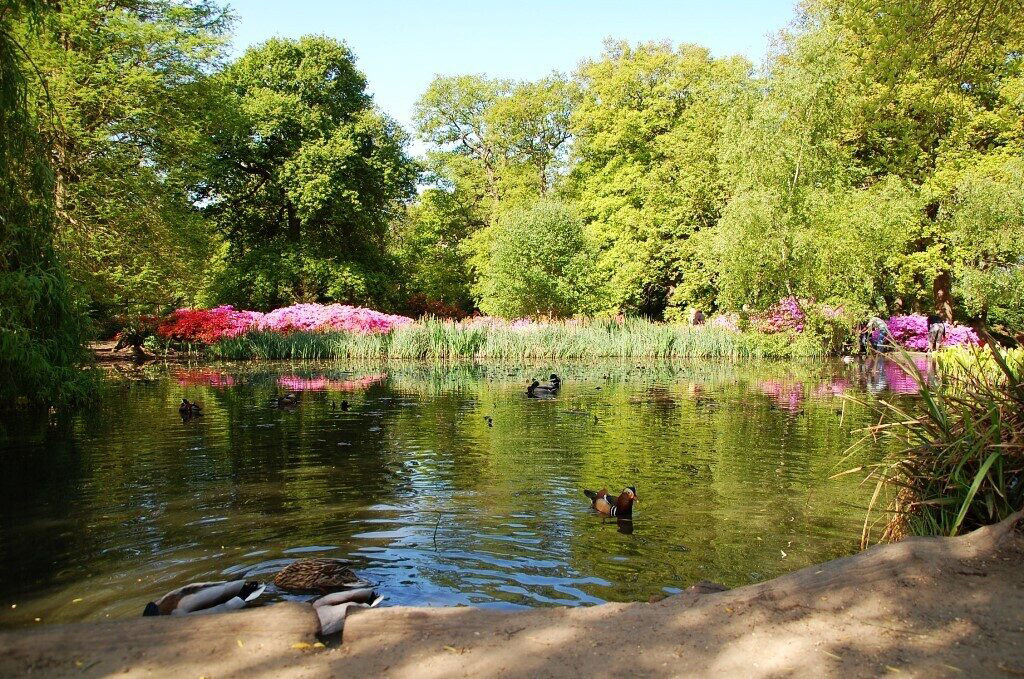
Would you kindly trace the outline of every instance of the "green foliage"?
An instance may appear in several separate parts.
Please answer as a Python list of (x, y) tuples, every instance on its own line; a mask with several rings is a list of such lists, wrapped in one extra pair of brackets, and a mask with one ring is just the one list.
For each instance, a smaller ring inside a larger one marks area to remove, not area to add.
[(54, 163), (58, 248), (95, 317), (151, 311), (192, 302), (201, 279), (202, 265), (215, 241), (193, 204), (190, 188), (205, 172), (210, 153), (207, 124), (217, 107), (217, 92), (208, 75), (221, 64), (230, 18), (213, 0), (116, 0), (70, 0), (46, 15), (37, 30), (22, 30), (28, 52), (47, 80), (47, 91), (36, 86), (33, 98)]
[[(917, 377), (924, 410), (919, 414), (907, 413), (894, 406), (881, 406), (886, 422), (871, 429), (901, 445), (889, 459), (871, 469), (871, 478), (877, 481), (875, 498), (888, 489), (890, 514), (881, 539), (895, 540), (907, 535), (936, 535), (953, 536), (1003, 519), (1024, 507), (1024, 483), (1021, 474), (1024, 452), (1020, 442), (1024, 429), (1024, 387), (1020, 355), (1004, 356), (998, 350), (967, 355), (962, 351), (952, 353), (938, 362), (938, 387), (906, 360), (906, 369)], [(870, 538), (866, 522), (864, 541)]]
[(400, 283), (400, 297), (404, 302), (416, 294), (421, 294), (429, 301), (443, 303), (468, 312), (472, 311), (474, 304), (470, 289), (471, 273), (465, 256), (459, 247), (480, 225), (472, 201), (467, 200), (465, 192), (430, 187), (422, 192), (417, 202), (409, 207), (404, 215), (393, 223), (388, 245), (404, 275)]
[(0, 3), (0, 404), (9, 406), (21, 399), (40, 404), (79, 400), (85, 396), (91, 386), (87, 375), (77, 365), (84, 359), (81, 347), (86, 327), (71, 292), (71, 285), (54, 249), (53, 175), (45, 159), (50, 155), (37, 134), (28, 101), (28, 78), (36, 78), (13, 31), (15, 21), (38, 21), (44, 5), (40, 2), (4, 1)]
[(528, 207), (514, 208), (500, 215), (494, 225), (478, 232), (470, 244), (474, 251), (473, 264), (478, 273), (478, 282), (474, 289), (480, 309), (488, 314), (508, 318), (539, 316), (558, 318), (592, 312), (598, 304), (598, 291), (593, 277), (594, 260), (580, 221), (571, 209), (559, 203), (543, 200)]
[(579, 75), (584, 95), (572, 118), (575, 163), (568, 192), (579, 204), (589, 231), (600, 246), (599, 268), (609, 282), (610, 306), (614, 309), (660, 315), (667, 304), (679, 310), (691, 303), (708, 308), (715, 294), (706, 268), (694, 260), (695, 236), (716, 224), (729, 193), (728, 182), (722, 171), (720, 159), (726, 119), (735, 108), (743, 108), (752, 94), (749, 63), (739, 58), (713, 59), (707, 49), (687, 45), (674, 50), (669, 44), (642, 44), (632, 48), (629, 44), (609, 42), (601, 59), (582, 64)]
[(412, 195), (418, 167), (405, 156), (406, 136), (395, 122), (374, 109), (363, 74), (356, 69), (351, 51), (344, 44), (325, 37), (309, 36), (296, 40), (274, 39), (249, 50), (218, 77), (224, 98), (224, 128), (215, 138), (217, 161), (199, 192), (209, 203), (207, 211), (229, 243), (209, 294), (215, 298), (229, 297), (249, 307), (264, 308), (299, 301), (380, 302), (388, 297), (381, 275), (389, 263), (383, 247), (390, 221), (400, 213), (402, 202)]

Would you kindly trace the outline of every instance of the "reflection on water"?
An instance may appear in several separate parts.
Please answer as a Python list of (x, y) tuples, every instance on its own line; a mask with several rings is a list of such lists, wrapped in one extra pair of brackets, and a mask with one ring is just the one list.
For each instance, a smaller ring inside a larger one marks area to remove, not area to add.
[[(455, 365), (444, 368), (409, 362), (367, 366), (292, 364), (147, 367), (128, 378), (112, 376), (103, 396), (87, 411), (55, 422), (7, 418), (0, 433), (5, 473), (0, 479), (0, 626), (136, 616), (147, 601), (186, 582), (247, 576), (267, 579), (290, 560), (309, 555), (347, 556), (387, 596), (386, 604), (526, 606), (641, 600), (709, 578), (736, 587), (855, 550), (866, 492), (854, 475), (829, 482), (828, 475), (865, 460), (840, 461), (856, 430), (872, 420), (866, 407), (839, 395), (906, 389), (910, 382), (888, 361), (868, 363), (803, 364), (541, 365), (526, 367)], [(600, 518), (591, 511), (581, 489), (634, 485), (640, 498), (633, 523)], [(529, 377), (562, 374), (566, 384), (557, 399), (531, 400), (523, 392)], [(176, 410), (182, 397), (202, 403), (204, 416), (183, 421)], [(287, 391), (297, 393), (297, 403), (286, 408), (268, 406)]]

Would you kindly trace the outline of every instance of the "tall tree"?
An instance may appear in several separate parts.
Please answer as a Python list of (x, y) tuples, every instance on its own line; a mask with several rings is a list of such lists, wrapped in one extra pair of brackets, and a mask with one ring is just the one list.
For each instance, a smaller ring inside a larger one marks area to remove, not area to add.
[(249, 50), (220, 76), (229, 110), (235, 112), (216, 134), (217, 162), (201, 189), (207, 210), (229, 242), (214, 284), (219, 298), (264, 308), (291, 301), (335, 300), (357, 302), (381, 301), (388, 293), (390, 267), (384, 258), (387, 229), (413, 191), (419, 168), (405, 155), (406, 136), (397, 124), (374, 108), (363, 74), (356, 68), (353, 53), (342, 43), (322, 36), (308, 36), (295, 40), (273, 39)]
[(571, 192), (601, 249), (600, 266), (610, 281), (611, 303), (615, 308), (659, 317), (669, 305), (677, 312), (688, 304), (705, 304), (714, 296), (707, 274), (696, 265), (692, 240), (698, 232), (714, 226), (730, 190), (721, 168), (720, 157), (724, 125), (734, 109), (744, 106), (750, 95), (749, 63), (740, 58), (714, 59), (705, 48), (686, 45), (675, 49), (665, 42), (634, 45), (609, 41), (601, 58), (583, 63), (578, 74), (584, 95), (571, 120), (575, 140)]
[(206, 125), (217, 106), (216, 91), (210, 86), (209, 74), (220, 65), (231, 17), (213, 0), (68, 0), (46, 15), (37, 31), (24, 33), (30, 53), (48, 81), (48, 97), (38, 87), (35, 99), (55, 171), (54, 197), (58, 220), (58, 243), (71, 273), (98, 316), (191, 302), (201, 279), (202, 263), (209, 256), (211, 231), (204, 225), (188, 188), (203, 174), (210, 155)]
[(26, 59), (25, 46), (18, 41), (16, 27), (28, 25), (33, 31), (49, 7), (43, 1), (1, 0), (0, 5), (0, 404), (13, 404), (20, 398), (47, 404), (83, 396), (83, 374), (77, 364), (82, 359), (85, 324), (73, 300), (68, 279), (54, 249), (53, 175), (47, 161), (47, 149), (37, 134), (28, 99), (29, 81), (41, 88), (39, 71)]

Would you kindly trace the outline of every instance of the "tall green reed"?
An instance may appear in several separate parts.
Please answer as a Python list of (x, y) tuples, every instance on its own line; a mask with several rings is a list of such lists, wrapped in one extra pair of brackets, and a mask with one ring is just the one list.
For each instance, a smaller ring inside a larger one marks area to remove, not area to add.
[(255, 332), (217, 342), (209, 347), (208, 354), (214, 358), (234, 360), (377, 358), (424, 359), (434, 360), (475, 359), (518, 361), (534, 359), (592, 359), (610, 357), (661, 359), (686, 358), (784, 358), (821, 355), (822, 347), (811, 338), (795, 338), (789, 335), (764, 335), (752, 332), (737, 333), (711, 326), (692, 326), (651, 322), (643, 319), (567, 321), (518, 326), (500, 323), (470, 324), (429, 318), (396, 328), (387, 334), (321, 333), (277, 333)]
[[(881, 541), (895, 541), (907, 535), (937, 535), (950, 536), (999, 521), (1024, 507), (1024, 353), (1005, 355), (998, 349), (960, 351), (942, 354), (934, 363), (935, 381), (922, 374), (907, 356), (897, 358), (904, 370), (916, 378), (920, 391), (919, 407), (912, 410), (882, 401), (877, 406), (882, 422), (866, 431), (868, 437), (886, 439), (894, 450), (881, 462), (868, 468), (868, 478), (876, 483), (861, 536), (864, 547), (871, 541), (872, 527), (883, 521)], [(876, 508), (886, 507), (879, 518)]]

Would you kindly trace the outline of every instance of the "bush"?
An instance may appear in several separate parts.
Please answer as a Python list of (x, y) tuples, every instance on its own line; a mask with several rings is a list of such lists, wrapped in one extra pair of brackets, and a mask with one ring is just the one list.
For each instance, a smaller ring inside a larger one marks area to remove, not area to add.
[(500, 216), (496, 223), (482, 232), (474, 240), (480, 251), (475, 258), (480, 279), (475, 290), (481, 310), (488, 314), (508, 318), (535, 316), (562, 318), (595, 311), (597, 306), (597, 286), (594, 281), (595, 262), (593, 250), (585, 239), (581, 222), (571, 210), (562, 204), (544, 200), (527, 207), (514, 209)]
[[(928, 380), (909, 359), (902, 360), (905, 370), (916, 379), (920, 391), (922, 411), (915, 415), (888, 403), (876, 406), (887, 420), (869, 431), (892, 440), (894, 450), (885, 461), (871, 468), (870, 478), (876, 480), (876, 491), (869, 510), (869, 517), (883, 492), (888, 490), (887, 517), (881, 540), (894, 541), (906, 535), (954, 535), (1004, 519), (1024, 506), (1024, 365), (1024, 354), (1004, 356), (999, 349), (955, 354), (937, 362), (938, 387)], [(866, 545), (870, 538), (868, 522), (862, 539)]]

